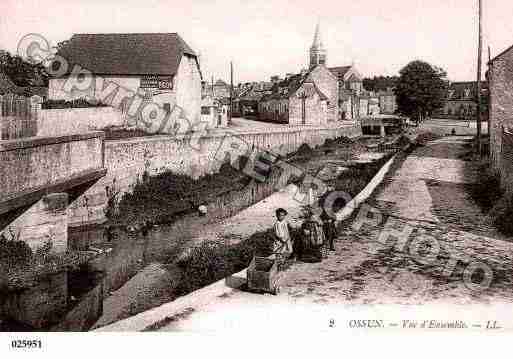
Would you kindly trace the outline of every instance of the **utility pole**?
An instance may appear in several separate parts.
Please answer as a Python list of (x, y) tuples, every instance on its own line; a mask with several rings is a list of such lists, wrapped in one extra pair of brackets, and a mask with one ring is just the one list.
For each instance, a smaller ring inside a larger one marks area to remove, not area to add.
[(478, 158), (480, 158), (482, 153), (481, 134), (481, 78), (482, 56), (482, 0), (478, 0), (479, 6), (478, 22), (479, 24), (478, 47), (477, 75), (477, 115), (477, 142)]
[(231, 60), (230, 65), (230, 102), (229, 115), (229, 119), (228, 124), (230, 125), (232, 121), (232, 114), (233, 96), (233, 63)]

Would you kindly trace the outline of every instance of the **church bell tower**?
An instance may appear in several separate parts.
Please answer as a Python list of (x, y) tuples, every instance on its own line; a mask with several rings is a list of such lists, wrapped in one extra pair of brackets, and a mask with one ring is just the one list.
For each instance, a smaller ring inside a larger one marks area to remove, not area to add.
[(326, 51), (323, 46), (320, 31), (320, 23), (318, 22), (316, 26), (313, 43), (311, 47), (309, 52), (310, 58), (310, 63), (309, 68), (312, 69), (320, 64), (326, 64)]

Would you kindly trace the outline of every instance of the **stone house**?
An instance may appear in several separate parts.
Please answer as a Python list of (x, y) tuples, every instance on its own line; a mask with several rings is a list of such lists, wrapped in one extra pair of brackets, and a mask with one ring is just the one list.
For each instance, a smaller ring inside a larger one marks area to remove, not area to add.
[(379, 103), (380, 113), (383, 114), (393, 114), (395, 113), (397, 109), (397, 105), (396, 96), (394, 92), (391, 88), (389, 88), (385, 91), (379, 91), (377, 95), (379, 99)]
[(327, 124), (329, 116), (329, 111), (328, 107), (329, 97), (325, 95), (309, 75), (311, 73), (294, 75), (276, 84), (273, 88), (273, 93), (269, 95), (264, 96), (259, 103), (259, 119), (263, 120), (292, 125), (323, 125)]
[[(200, 121), (201, 95), (201, 81), (202, 77), (198, 60), (196, 54), (177, 33), (143, 33), (141, 34), (76, 34), (59, 49), (58, 54), (68, 61), (69, 66), (66, 73), (58, 77), (51, 78), (49, 82), (49, 98), (69, 100), (80, 98), (100, 98), (101, 87), (97, 86), (98, 78), (102, 77), (105, 82), (110, 81), (134, 93), (143, 94), (146, 100), (162, 105), (164, 109), (170, 111), (175, 105), (182, 108), (186, 117), (193, 123)], [(67, 92), (64, 86), (74, 65), (79, 65), (91, 73), (90, 86)], [(124, 111), (128, 110), (130, 104), (125, 102), (122, 107)]]
[(487, 74), (489, 93), (489, 123), (490, 145), (490, 155), (492, 167), (500, 173), (506, 164), (503, 161), (501, 153), (503, 146), (502, 142), (505, 129), (513, 125), (513, 45), (498, 55), (488, 63), (489, 69)]
[(245, 118), (251, 118), (258, 119), (258, 104), (264, 96), (272, 93), (273, 83), (261, 81), (261, 82), (248, 83), (240, 86), (235, 97), (234, 98), (232, 104), (233, 112), (234, 116), (239, 116)]
[[(446, 118), (471, 119), (475, 118), (477, 109), (476, 96), (477, 83), (474, 81), (469, 81), (465, 82), (451, 82), (448, 88), (445, 102), (443, 107), (435, 112), (434, 116)], [(481, 95), (486, 98), (488, 95), (488, 86), (487, 82), (482, 82), (482, 91)]]
[(360, 112), (359, 109), (359, 97), (362, 93), (363, 89), (363, 77), (353, 65), (348, 66), (330, 67), (329, 69), (336, 77), (338, 81), (339, 103), (340, 115), (341, 119), (353, 119), (358, 117)]

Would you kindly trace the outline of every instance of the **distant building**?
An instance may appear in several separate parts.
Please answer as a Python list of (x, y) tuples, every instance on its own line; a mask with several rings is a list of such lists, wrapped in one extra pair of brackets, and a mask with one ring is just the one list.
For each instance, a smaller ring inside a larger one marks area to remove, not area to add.
[(259, 118), (263, 120), (292, 125), (325, 125), (328, 121), (328, 102), (329, 98), (323, 93), (309, 77), (309, 73), (305, 75), (297, 74), (275, 85), (272, 94), (264, 96), (259, 103)]
[(241, 87), (233, 101), (232, 105), (233, 107), (233, 115), (246, 118), (257, 119), (258, 117), (259, 109), (258, 105), (264, 96), (272, 93), (273, 83), (271, 82), (254, 82), (256, 83), (247, 84)]
[(385, 91), (379, 91), (378, 93), (380, 112), (382, 114), (394, 114), (397, 110), (397, 105), (396, 96), (393, 90), (393, 89), (390, 88)]
[(375, 94), (371, 94), (369, 97), (368, 108), (368, 115), (371, 116), (375, 116), (380, 114), (381, 113), (379, 97)]
[[(477, 107), (477, 95), (476, 93), (477, 85), (476, 81), (469, 81), (467, 82), (451, 82), (448, 88), (445, 102), (443, 107), (435, 112), (433, 116), (446, 118), (469, 119), (475, 119)], [(488, 84), (485, 82), (482, 83), (482, 96), (488, 96)]]
[[(192, 50), (177, 33), (148, 33), (144, 34), (74, 34), (57, 53), (70, 63), (68, 73), (58, 78), (52, 78), (49, 82), (49, 98), (67, 100), (90, 97), (97, 98), (101, 96), (94, 92), (103, 90), (94, 85), (94, 77), (99, 76), (135, 93), (143, 94), (146, 99), (159, 104), (169, 111), (176, 105), (182, 108), (187, 118), (193, 122), (200, 121), (201, 95), (201, 81), (202, 77), (196, 53)], [(74, 65), (79, 65), (93, 74), (93, 85), (84, 90), (74, 90), (70, 93), (64, 91), (63, 87)], [(128, 104), (124, 103), (124, 111), (128, 111)]]
[(222, 127), (226, 127), (228, 124), (228, 107), (229, 99), (215, 99), (213, 95), (213, 87), (204, 81), (202, 83), (201, 117), (201, 121), (207, 124), (207, 129)]
[(230, 96), (230, 85), (228, 84), (224, 81), (220, 79), (218, 79), (215, 83), (213, 87), (213, 90), (214, 98), (218, 99), (229, 98)]

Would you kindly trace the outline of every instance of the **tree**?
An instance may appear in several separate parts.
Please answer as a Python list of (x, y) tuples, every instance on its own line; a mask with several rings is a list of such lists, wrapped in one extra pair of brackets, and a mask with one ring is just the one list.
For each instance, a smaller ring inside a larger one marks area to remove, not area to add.
[(395, 91), (397, 98), (398, 111), (403, 114), (412, 117), (418, 121), (429, 115), (435, 110), (443, 106), (448, 88), (447, 74), (443, 69), (422, 61), (416, 60), (406, 65), (400, 72), (400, 76)]
[(4, 73), (18, 86), (24, 87), (35, 86), (48, 86), (48, 76), (42, 64), (32, 64), (23, 60), (19, 55), (12, 56), (8, 51), (0, 51), (0, 71)]

